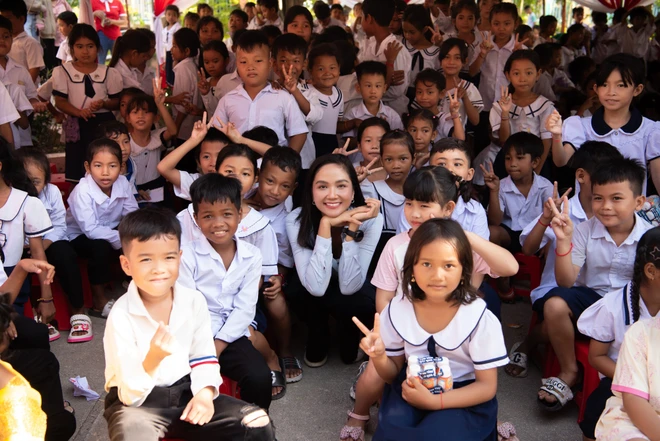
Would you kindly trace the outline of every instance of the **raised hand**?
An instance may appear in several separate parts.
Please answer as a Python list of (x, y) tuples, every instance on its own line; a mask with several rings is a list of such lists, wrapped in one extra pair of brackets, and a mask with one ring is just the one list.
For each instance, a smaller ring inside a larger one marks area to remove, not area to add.
[(236, 129), (235, 125), (231, 122), (225, 123), (218, 118), (219, 117), (214, 117), (212, 121), (208, 125), (208, 127), (214, 127), (226, 135), (232, 142), (236, 143), (240, 143), (241, 136), (240, 132)]
[(375, 218), (378, 214), (380, 209), (381, 204), (379, 200), (372, 198), (366, 198), (365, 201), (366, 207), (368, 207), (369, 211), (365, 213), (361, 212), (356, 212), (352, 217), (362, 222), (371, 219)]
[(501, 113), (502, 117), (509, 117), (509, 113), (511, 109), (512, 105), (512, 101), (508, 86), (501, 86), (501, 97), (498, 103), (501, 108)]
[(360, 346), (365, 353), (371, 357), (380, 357), (385, 355), (385, 346), (380, 335), (380, 321), (379, 314), (377, 312), (374, 318), (374, 329), (370, 330), (356, 317), (351, 318), (353, 321), (360, 330), (365, 336), (360, 340)]
[(390, 63), (394, 63), (399, 53), (403, 47), (401, 44), (396, 41), (391, 41), (385, 49), (383, 53), (386, 57), (386, 61)]
[(150, 351), (153, 355), (161, 360), (170, 355), (174, 352), (175, 343), (175, 339), (163, 322), (159, 322), (159, 326), (150, 343)]
[(195, 122), (191, 134), (190, 139), (196, 143), (200, 143), (206, 135), (211, 124), (207, 124), (207, 112), (203, 112), (202, 119)]
[(528, 38), (523, 40), (524, 41), (519, 41), (519, 36), (517, 33), (515, 36), (515, 40), (513, 49), (514, 53), (515, 51), (525, 49), (525, 46), (529, 43), (529, 39)]
[(380, 167), (372, 169), (372, 168), (379, 159), (378, 157), (371, 159), (370, 163), (365, 166), (360, 166), (356, 167), (356, 172), (359, 182), (361, 182), (365, 179), (372, 174), (377, 172), (383, 170), (383, 167)]
[(430, 152), (416, 152), (413, 159), (415, 169), (419, 169), (423, 167), (429, 162), (430, 156)]
[(458, 97), (458, 87), (455, 92), (453, 97), (450, 92), (447, 92), (447, 97), (449, 101), (450, 114), (452, 118), (459, 117), (460, 115), (460, 106), (461, 104)]
[(292, 63), (287, 73), (285, 66), (282, 66), (282, 71), (284, 76), (283, 78), (284, 82), (283, 87), (291, 93), (294, 93), (297, 87), (298, 82), (297, 78), (293, 75), (293, 71), (294, 67)]
[(553, 111), (546, 120), (545, 125), (546, 130), (550, 132), (554, 136), (562, 136), (562, 120), (561, 116), (557, 110), (553, 110)]
[(152, 83), (154, 99), (157, 105), (157, 106), (161, 106), (165, 104), (165, 93), (161, 87), (161, 86), (157, 78), (153, 78), (155, 79), (152, 79)]
[(347, 139), (343, 147), (334, 149), (332, 153), (333, 154), (339, 154), (345, 156), (349, 156), (359, 151), (359, 149), (355, 149), (348, 151), (348, 148), (350, 144), (350, 139)]
[(458, 100), (462, 100), (467, 96), (466, 93), (466, 89), (464, 88), (465, 82), (465, 80), (458, 81), (456, 77), (453, 80), (455, 89), (455, 93), (457, 97)]
[(430, 42), (436, 46), (440, 46), (441, 45), (443, 40), (443, 36), (439, 30), (439, 28), (437, 24), (434, 27), (428, 26), (425, 27), (424, 32), (430, 32), (432, 35)]
[(557, 208), (558, 210), (561, 209), (563, 199), (569, 195), (572, 189), (573, 188), (569, 188), (561, 197), (558, 194), (558, 184), (556, 180), (554, 183), (553, 193), (552, 197), (544, 202), (542, 215), (540, 219), (544, 225), (549, 225), (554, 217), (554, 213), (552, 209), (553, 206)]
[(573, 228), (573, 224), (570, 218), (570, 208), (567, 196), (565, 195), (562, 199), (562, 209), (561, 214), (553, 202), (551, 208), (554, 216), (551, 223), (552, 228), (558, 242), (569, 242), (572, 238)]
[(481, 31), (482, 37), (482, 41), (480, 45), (480, 52), (483, 57), (485, 57), (490, 51), (493, 47), (493, 43), (488, 34), (489, 33), (485, 31)]
[(211, 87), (210, 83), (206, 80), (205, 75), (203, 68), (200, 68), (197, 75), (198, 75), (198, 82), (197, 86), (200, 92), (203, 96), (207, 95), (210, 91)]
[(190, 94), (187, 92), (182, 92), (169, 98), (170, 103), (177, 105), (183, 105), (189, 101)]
[(491, 192), (499, 192), (500, 182), (499, 178), (494, 172), (493, 166), (492, 162), (488, 161), (485, 168), (483, 164), (479, 164), (483, 174), (485, 183)]

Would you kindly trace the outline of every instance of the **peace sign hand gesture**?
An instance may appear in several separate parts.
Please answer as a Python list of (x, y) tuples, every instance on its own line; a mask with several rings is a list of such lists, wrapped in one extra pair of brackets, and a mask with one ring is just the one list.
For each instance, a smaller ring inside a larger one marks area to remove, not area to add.
[(489, 188), (490, 192), (499, 192), (500, 182), (499, 178), (494, 172), (493, 166), (492, 162), (488, 161), (485, 168), (483, 164), (480, 164), (480, 168), (481, 168), (486, 186)]
[(543, 225), (549, 225), (551, 222), (554, 215), (552, 208), (554, 205), (557, 209), (561, 208), (563, 199), (569, 195), (572, 189), (573, 188), (569, 188), (560, 198), (558, 192), (558, 185), (557, 181), (554, 181), (553, 196), (544, 202), (542, 215), (541, 220)]
[(210, 83), (206, 80), (205, 75), (203, 68), (200, 68), (198, 72), (198, 82), (197, 86), (202, 96), (203, 95), (204, 96), (208, 94), (211, 88), (211, 87)]
[(210, 123), (207, 124), (207, 112), (203, 112), (202, 119), (195, 122), (193, 128), (190, 138), (193, 141), (198, 144), (203, 140), (212, 124)]
[(217, 117), (213, 117), (215, 118), (209, 123), (209, 127), (213, 126), (214, 127), (223, 133), (234, 143), (241, 143), (241, 134), (237, 129), (234, 123), (231, 122), (225, 123)]
[(157, 77), (152, 80), (154, 100), (159, 107), (164, 105), (165, 103), (165, 93), (161, 87), (159, 83)]
[(483, 57), (485, 57), (490, 51), (493, 47), (493, 43), (489, 36), (488, 32), (484, 31), (481, 32), (482, 36), (482, 41), (480, 45), (480, 52)]
[(293, 64), (289, 67), (288, 73), (284, 65), (282, 69), (284, 77), (284, 82), (282, 86), (288, 91), (293, 94), (297, 86), (298, 80), (293, 75), (293, 71), (294, 67)]
[(377, 172), (383, 170), (383, 167), (380, 167), (373, 169), (370, 168), (377, 162), (379, 158), (375, 157), (370, 163), (365, 166), (360, 166), (356, 167), (356, 172), (358, 179), (360, 183), (365, 179), (372, 174)]
[(430, 42), (436, 46), (440, 46), (443, 40), (443, 36), (440, 32), (438, 27), (437, 24), (432, 28), (431, 26), (426, 26), (424, 30), (425, 32), (427, 31), (431, 33), (432, 35)]
[(513, 50), (513, 52), (520, 50), (525, 49), (525, 46), (529, 43), (529, 39), (528, 38), (523, 40), (524, 41), (519, 41), (519, 36), (520, 35), (516, 34), (515, 39)]
[(508, 117), (512, 106), (512, 100), (507, 86), (501, 86), (501, 97), (498, 103), (502, 111), (502, 117)]
[(553, 110), (551, 114), (547, 119), (545, 124), (545, 128), (554, 136), (562, 136), (562, 119), (560, 115), (557, 110)]
[[(570, 208), (568, 199), (566, 195), (562, 199), (562, 210), (560, 214), (553, 201), (551, 208), (554, 216), (552, 220), (551, 225), (557, 239), (557, 248), (559, 248), (560, 243), (566, 245), (570, 243), (572, 239), (573, 228), (573, 224), (570, 218)], [(548, 200), (552, 202), (552, 199)]]
[(458, 100), (463, 100), (465, 96), (466, 98), (465, 80), (458, 81), (455, 77), (454, 79), (455, 93)]
[(339, 154), (345, 156), (349, 156), (359, 151), (359, 149), (355, 149), (348, 151), (348, 149), (350, 142), (350, 138), (347, 138), (347, 139), (343, 147), (337, 148), (333, 150), (332, 154)]
[(460, 106), (461, 104), (458, 97), (458, 89), (456, 89), (456, 91), (453, 97), (450, 92), (447, 92), (447, 97), (449, 100), (449, 104), (450, 114), (452, 118), (460, 117)]
[(374, 319), (374, 330), (369, 330), (357, 317), (353, 317), (352, 320), (365, 336), (360, 340), (360, 348), (371, 358), (377, 358), (385, 355), (385, 346), (380, 335), (380, 321), (379, 314), (376, 312)]

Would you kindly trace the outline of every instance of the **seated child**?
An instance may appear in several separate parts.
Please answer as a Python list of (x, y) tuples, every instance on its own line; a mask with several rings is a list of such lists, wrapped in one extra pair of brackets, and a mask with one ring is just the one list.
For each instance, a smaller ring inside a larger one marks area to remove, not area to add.
[(387, 178), (386, 172), (382, 169), (382, 165), (380, 155), (380, 141), (385, 134), (390, 131), (389, 124), (385, 120), (375, 117), (370, 117), (362, 122), (357, 131), (357, 139), (358, 145), (356, 150), (346, 151), (348, 140), (343, 149), (337, 149), (332, 152), (347, 155), (355, 155), (352, 160), (358, 174), (361, 189), (373, 189), (371, 182)]
[[(469, 49), (468, 45), (462, 40), (457, 38), (450, 38), (443, 42), (440, 51), (440, 61), (445, 80), (446, 90), (451, 95), (457, 95), (456, 97), (460, 103), (459, 113), (461, 117), (461, 121), (464, 127), (469, 121), (473, 126), (479, 125), (480, 113), (483, 108), (483, 100), (478, 89), (472, 82), (461, 79), (460, 74), (463, 67), (468, 63)], [(446, 114), (451, 114), (451, 107), (450, 109), (451, 100), (447, 96), (441, 98), (440, 110)]]
[(129, 213), (138, 209), (137, 203), (127, 179), (120, 173), (122, 161), (122, 152), (117, 142), (107, 138), (102, 138), (91, 142), (87, 150), (87, 158), (84, 165), (87, 173), (74, 188), (67, 201), (69, 206), (66, 213), (67, 237), (78, 256), (87, 260), (89, 277), (93, 299), (93, 308), (89, 310), (89, 315), (107, 318), (115, 300), (108, 301), (105, 295), (105, 284), (111, 281), (112, 273), (109, 269), (116, 258), (117, 252), (122, 246), (116, 228), (123, 217)]
[(541, 72), (538, 80), (534, 86), (533, 92), (549, 99), (554, 102), (558, 101), (561, 94), (575, 88), (575, 84), (569, 78), (566, 72), (560, 69), (562, 57), (561, 45), (555, 43), (544, 43), (535, 47), (534, 50), (538, 55), (540, 62)]
[(279, 5), (277, 0), (257, 0), (255, 14), (248, 24), (247, 30), (257, 30), (267, 26), (276, 26), (281, 32), (283, 28), (283, 23), (279, 15)]
[(230, 12), (228, 25), (229, 27), (229, 35), (223, 40), (228, 50), (233, 52), (232, 47), (234, 43), (235, 39), (235, 33), (240, 30), (246, 30), (249, 22), (248, 16), (245, 12), (240, 9), (235, 9)]
[(562, 62), (561, 69), (567, 72), (569, 64), (578, 57), (587, 55), (586, 48), (584, 44), (585, 37), (584, 36), (587, 31), (582, 24), (572, 24), (567, 30), (562, 39), (563, 44), (562, 47)]
[(134, 195), (138, 198), (139, 194), (135, 185), (136, 175), (136, 163), (131, 157), (131, 139), (127, 128), (125, 124), (118, 121), (111, 121), (100, 124), (99, 128), (99, 137), (112, 139), (118, 143), (120, 147), (122, 155), (122, 161), (120, 174), (125, 176), (129, 183)]
[(190, 29), (194, 31), (196, 31), (198, 22), (201, 18), (199, 14), (191, 11), (184, 16), (184, 27)]
[[(128, 215), (118, 227), (124, 253), (120, 258), (122, 269), (133, 279), (126, 294), (120, 298), (108, 319), (104, 337), (104, 347), (106, 356), (105, 413), (110, 439), (143, 440), (157, 441), (163, 435), (188, 439), (207, 439), (230, 440), (239, 439), (274, 440), (274, 429), (265, 411), (229, 396), (219, 394), (218, 389), (222, 381), (213, 346), (212, 323), (204, 297), (197, 291), (177, 282), (181, 254), (179, 241), (181, 230), (175, 218), (170, 212), (153, 208), (144, 208)], [(186, 266), (181, 261), (181, 272)]]
[(249, 328), (255, 316), (262, 270), (261, 252), (257, 248), (235, 237), (241, 217), (241, 185), (238, 180), (213, 173), (202, 176), (191, 185), (191, 194), (194, 218), (202, 232), (204, 238), (184, 245), (180, 268), (179, 282), (182, 286), (200, 291), (206, 299), (211, 316), (211, 328), (217, 356), (224, 375), (238, 382), (243, 399), (267, 410), (271, 401), (271, 376), (268, 364), (248, 339), (251, 335)]

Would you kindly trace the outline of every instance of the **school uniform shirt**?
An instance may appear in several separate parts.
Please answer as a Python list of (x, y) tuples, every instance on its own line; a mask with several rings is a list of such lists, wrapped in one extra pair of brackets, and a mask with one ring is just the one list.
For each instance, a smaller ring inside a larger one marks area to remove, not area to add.
[(533, 172), (533, 181), (527, 197), (521, 193), (509, 175), (500, 181), (499, 200), (500, 208), (503, 213), (502, 223), (514, 231), (520, 231), (539, 215), (542, 213), (544, 203), (548, 198), (552, 197), (553, 189), (553, 184), (545, 178)]
[(558, 98), (553, 89), (553, 80), (552, 75), (548, 72), (544, 70), (540, 74), (539, 78), (532, 89), (532, 92), (545, 97), (554, 102), (558, 102)]
[(413, 303), (406, 297), (401, 295), (394, 297), (381, 313), (380, 335), (386, 350), (386, 354), (390, 357), (415, 355), (421, 357), (430, 355), (429, 347), (433, 347), (438, 356), (448, 358), (454, 382), (461, 382), (475, 379), (475, 370), (486, 370), (505, 366), (509, 361), (500, 322), (486, 307), (485, 301), (479, 298), (466, 305), (461, 304), (449, 324), (442, 330), (432, 335), (421, 327), (416, 319)]
[(180, 211), (177, 215), (177, 219), (180, 222), (182, 231), (181, 238), (181, 246), (191, 243), (195, 241), (205, 239), (205, 237), (201, 231), (194, 218), (194, 211), (192, 203), (185, 209)]
[(237, 72), (232, 72), (224, 75), (220, 78), (214, 89), (214, 95), (220, 99), (239, 86), (242, 85), (242, 81), (239, 76)]
[[(378, 117), (388, 122), (391, 130), (405, 130), (399, 114), (396, 110), (389, 106), (385, 105), (383, 101), (380, 102), (379, 108), (376, 114), (371, 114), (367, 109), (363, 101), (360, 101), (358, 104), (345, 110), (344, 115), (344, 120), (350, 121), (348, 120), (356, 119), (365, 120), (372, 117)], [(345, 137), (357, 137), (357, 130), (353, 129), (342, 136)]]
[(52, 224), (52, 229), (43, 236), (43, 240), (49, 240), (53, 243), (62, 240), (67, 240), (66, 209), (63, 202), (62, 194), (58, 187), (48, 182), (38, 197), (44, 206), (44, 207)]
[(586, 49), (583, 47), (577, 49), (566, 46), (562, 46), (561, 50), (562, 52), (562, 64), (560, 68), (565, 71), (568, 72), (568, 67), (571, 62), (577, 58), (581, 56), (586, 56)]
[(269, 82), (257, 95), (253, 101), (245, 90), (242, 84), (226, 94), (219, 102), (214, 117), (218, 117), (223, 123), (233, 122), (241, 133), (261, 125), (271, 128), (277, 133), (280, 147), (287, 145), (290, 137), (309, 132), (303, 114), (295, 100), (289, 92), (284, 90), (274, 90)]
[[(31, 115), (34, 110), (32, 105), (20, 86), (14, 83), (8, 82), (4, 82), (5, 86), (10, 96), (11, 101), (14, 105), (17, 111), (23, 113), (27, 116)], [(17, 149), (24, 146), (33, 146), (30, 127), (23, 129), (12, 123), (11, 127), (14, 140), (14, 147)], [(32, 84), (31, 79), (29, 82)]]
[[(573, 116), (566, 119), (563, 125), (562, 132), (563, 143), (569, 143), (576, 151), (585, 141), (600, 141), (609, 143), (618, 149), (623, 156), (637, 160), (646, 168), (648, 163), (660, 157), (660, 136), (657, 123), (642, 116), (638, 109), (631, 107), (631, 119), (625, 125), (618, 129), (611, 129), (604, 120), (604, 108), (600, 107), (592, 117), (585, 117)], [(646, 178), (643, 187), (643, 193), (646, 194)]]
[[(160, 161), (162, 151), (165, 150), (163, 134), (167, 129), (163, 128), (152, 130), (149, 142), (144, 147), (137, 144), (132, 137), (130, 138), (131, 150), (131, 157), (135, 164), (135, 184), (138, 186), (145, 184), (160, 178), (160, 174), (157, 169), (157, 166)], [(150, 195), (153, 196), (150, 202), (161, 202), (163, 199), (163, 187), (159, 187), (150, 190)]]
[(263, 209), (259, 212), (270, 221), (270, 226), (275, 233), (276, 237), (278, 253), (278, 264), (288, 268), (293, 268), (294, 264), (293, 255), (286, 230), (286, 219), (291, 210), (286, 203), (291, 201), (290, 196), (286, 201), (278, 205)]
[(410, 54), (411, 60), (409, 79), (409, 87), (415, 87), (415, 80), (418, 73), (427, 68), (430, 68), (436, 70), (440, 69), (440, 60), (439, 58), (440, 48), (434, 45), (433, 45), (426, 49), (420, 50), (415, 48), (407, 42), (407, 41), (404, 37), (401, 42), (402, 46)]
[(647, 63), (660, 60), (660, 43), (655, 37), (650, 43), (647, 51), (645, 57)]
[(150, 349), (150, 343), (159, 326), (146, 309), (134, 281), (131, 281), (126, 293), (117, 300), (106, 322), (103, 340), (105, 356), (105, 390), (109, 391), (113, 387), (117, 387), (119, 398), (124, 405), (135, 407), (141, 406), (155, 386), (168, 387), (189, 375), (192, 395), (207, 387), (214, 387), (214, 398), (219, 395), (219, 387), (222, 382), (211, 331), (211, 320), (205, 299), (197, 290), (187, 288), (179, 283), (175, 283), (172, 290), (172, 307), (167, 328), (174, 339), (173, 352), (163, 359), (151, 375), (144, 370), (143, 362)]
[(634, 214), (635, 224), (630, 234), (618, 247), (604, 225), (595, 216), (574, 228), (572, 243), (573, 247), (571, 255), (573, 265), (582, 268), (575, 285), (589, 287), (602, 296), (608, 292), (622, 287), (632, 279), (637, 244), (642, 235), (653, 226), (638, 216)]
[(324, 119), (324, 109), (320, 103), (321, 95), (316, 89), (310, 86), (305, 82), (299, 81), (297, 87), (310, 104), (310, 110), (308, 114), (304, 116), (307, 127), (307, 138), (300, 153), (302, 162), (302, 168), (307, 170), (316, 157), (315, 145), (312, 136), (312, 127), (323, 119)]
[[(463, 79), (463, 85), (458, 85), (464, 89), (466, 95), (478, 113), (482, 111), (484, 107), (484, 103), (477, 87), (469, 81)], [(450, 105), (449, 100), (445, 95), (438, 106), (440, 111), (446, 115), (450, 115)], [(461, 98), (459, 112), (462, 125), (465, 127), (468, 121), (468, 118), (465, 109), (464, 101)], [(456, 91), (455, 87), (446, 91), (455, 97)], [(453, 122), (451, 121), (452, 126), (453, 128)]]
[(623, 37), (621, 41), (621, 51), (635, 56), (640, 58), (644, 58), (649, 48), (651, 38), (655, 32), (655, 25), (652, 23), (648, 23), (636, 33), (632, 28), (622, 28), (621, 36)]
[(278, 242), (275, 232), (271, 226), (269, 219), (260, 212), (251, 208), (247, 215), (240, 221), (236, 233), (236, 237), (256, 247), (261, 251), (262, 263), (261, 274), (264, 276), (273, 276), (279, 273), (277, 266), (278, 262)]
[(43, 59), (44, 53), (43, 48), (37, 40), (31, 37), (24, 31), (18, 35), (13, 37), (11, 48), (9, 55), (15, 62), (29, 70), (35, 68), (43, 69), (45, 67), (44, 58)]
[[(218, 87), (219, 83), (219, 80), (217, 84), (216, 82), (216, 87), (211, 86), (209, 92), (205, 95), (200, 94), (204, 107), (208, 114), (214, 114), (220, 99), (222, 97), (220, 94), (222, 90)], [(207, 78), (206, 81), (210, 82), (211, 78)], [(227, 74), (220, 78), (228, 76), (230, 74)]]
[(16, 109), (14, 105), (10, 95), (3, 83), (0, 80), (0, 124), (12, 124), (20, 118), (20, 115)]
[(315, 91), (319, 100), (320, 105), (322, 109), (323, 115), (321, 119), (312, 125), (311, 132), (332, 135), (336, 135), (337, 131), (337, 121), (344, 119), (344, 102), (342, 90), (337, 86), (333, 86), (332, 90), (332, 94), (328, 96), (318, 91), (315, 87), (310, 85), (309, 88)]
[(120, 175), (113, 185), (110, 198), (101, 190), (90, 174), (86, 174), (74, 188), (68, 199), (69, 207), (66, 214), (67, 232), (68, 240), (71, 241), (82, 234), (93, 240), (98, 239), (107, 240), (116, 250), (120, 249), (121, 245), (117, 228), (121, 219), (129, 213), (139, 209), (132, 190), (126, 178)]
[(153, 97), (153, 81), (156, 77), (156, 69), (148, 64), (145, 68), (144, 72), (141, 72), (139, 69), (135, 68), (132, 69), (137, 79), (140, 84), (140, 89), (145, 93)]
[(357, 77), (355, 73), (352, 73), (348, 75), (343, 75), (339, 77), (336, 87), (340, 89), (344, 103), (344, 111), (348, 109), (357, 105), (362, 102), (362, 96), (357, 92), (356, 87), (357, 81)]
[(162, 32), (162, 40), (164, 43), (166, 52), (170, 52), (172, 48), (173, 40), (173, 36), (178, 30), (182, 28), (181, 24), (178, 21), (171, 26), (168, 25), (164, 26)]
[[(490, 111), (491, 107), (501, 98), (501, 88), (510, 85), (504, 73), (504, 66), (509, 57), (513, 52), (515, 44), (515, 38), (512, 36), (510, 40), (500, 49), (492, 40), (493, 46), (486, 56), (481, 67), (481, 80), (479, 84), (479, 91), (483, 99), (484, 106), (483, 111)], [(493, 40), (492, 36), (489, 37)]]
[(286, 221), (287, 234), (292, 248), (296, 269), (303, 287), (312, 295), (318, 297), (324, 296), (334, 272), (337, 272), (340, 292), (346, 295), (353, 294), (362, 288), (366, 279), (367, 270), (383, 229), (383, 219), (380, 213), (375, 218), (364, 221), (360, 227), (364, 234), (363, 239), (359, 242), (342, 240), (342, 251), (339, 260), (333, 258), (332, 239), (316, 236), (314, 249), (303, 248), (298, 242), (298, 235), (300, 228), (299, 215), (302, 208), (297, 208), (288, 215)]
[[(539, 246), (539, 250), (543, 249), (550, 242), (550, 246), (546, 256), (546, 263), (544, 266), (539, 286), (531, 291), (531, 299), (532, 303), (539, 299), (544, 297), (549, 291), (558, 285), (556, 281), (554, 267), (555, 269), (556, 256), (555, 252), (556, 246), (556, 237), (552, 228), (550, 226), (545, 229), (543, 237)], [(569, 200), (570, 212), (570, 217), (575, 227), (588, 219), (580, 202), (578, 193)], [(542, 216), (540, 213), (536, 219), (530, 222), (524, 227), (520, 237), (520, 244), (523, 245), (525, 241)]]
[(440, 10), (438, 10), (438, 15), (437, 17), (433, 15), (432, 11), (429, 10), (430, 14), (431, 22), (435, 25), (437, 25), (440, 31), (445, 34), (450, 33), (455, 31), (452, 21), (451, 16), (447, 16)]
[(262, 259), (259, 249), (235, 237), (236, 251), (228, 269), (226, 268), (221, 257), (205, 238), (183, 246), (178, 283), (184, 286), (201, 292), (206, 299), (211, 318), (211, 329), (213, 338), (231, 343), (244, 336), (249, 337), (248, 327), (255, 316), (261, 272)]
[[(513, 104), (509, 112), (510, 135), (520, 132), (528, 132), (540, 137), (542, 139), (551, 139), (552, 135), (545, 127), (546, 121), (555, 109), (552, 101), (543, 96), (539, 95), (535, 101), (529, 105), (524, 107)], [(498, 102), (494, 102), (490, 111), (490, 122), (492, 129), (493, 136), (499, 139), (499, 129), (501, 124), (502, 114), (502, 110)]]
[(9, 196), (5, 204), (0, 209), (0, 245), (4, 254), (4, 259), (2, 263), (4, 267), (13, 267), (21, 260), (25, 239), (30, 238), (42, 237), (53, 229), (52, 224), (44, 205), (38, 198), (30, 196), (25, 192), (15, 188), (11, 188)]
[[(196, 63), (194, 57), (188, 57), (175, 65), (173, 69), (175, 76), (175, 81), (172, 94), (174, 96), (184, 92), (189, 93), (189, 102), (198, 108), (202, 108), (202, 102), (197, 84), (198, 82), (198, 68)], [(173, 109), (172, 115), (175, 121), (180, 111), (187, 115), (181, 124), (177, 137), (183, 140), (190, 138), (194, 124), (200, 117), (188, 114), (184, 106), (180, 105), (175, 105)]]
[(472, 166), (475, 170), (474, 175), (472, 180), (473, 184), (482, 186), (485, 185), (484, 177), (480, 167), (478, 166), (482, 165), (486, 166), (488, 162), (494, 163), (497, 156), (501, 149), (501, 147), (492, 142), (478, 154), (472, 162)]
[(405, 197), (401, 194), (394, 192), (387, 183), (383, 180), (372, 182), (366, 179), (361, 183), (361, 187), (364, 197), (370, 197), (381, 201), (380, 212), (383, 217), (383, 232), (395, 233), (400, 217), (403, 212)]
[(321, 34), (323, 31), (329, 27), (333, 26), (337, 26), (343, 29), (346, 29), (346, 24), (339, 20), (332, 17), (330, 17), (329, 22), (327, 26), (325, 26), (317, 20), (313, 20), (313, 32), (317, 34)]
[(282, 19), (278, 16), (278, 18), (274, 21), (269, 20), (264, 18), (264, 24), (260, 25), (257, 21), (256, 15), (248, 24), (247, 29), (250, 30), (258, 30), (268, 25), (272, 25), (278, 27), (283, 33), (283, 23)]
[(190, 201), (191, 199), (190, 192), (190, 188), (193, 182), (201, 176), (200, 173), (190, 173), (185, 171), (179, 170), (180, 186), (173, 186), (175, 196)]
[(73, 60), (70, 48), (68, 42), (68, 37), (66, 37), (59, 46), (59, 48), (56, 54), (56, 58), (58, 58), (63, 63), (73, 61)]
[[(404, 77), (402, 85), (388, 87), (383, 97), (383, 101), (400, 115), (406, 113), (409, 100), (406, 96), (407, 89), (410, 83), (410, 68), (412, 64), (412, 58), (410, 54), (407, 50), (400, 50), (394, 62), (394, 71), (404, 71)], [(375, 37), (371, 37), (362, 44), (358, 56), (359, 62), (368, 61), (378, 61), (386, 64), (386, 57), (384, 53), (388, 45), (392, 42), (397, 42), (396, 35), (390, 34), (378, 45)]]
[(126, 162), (126, 173), (122, 175), (124, 175), (128, 181), (130, 186), (131, 190), (137, 199), (138, 193), (135, 182), (136, 176), (136, 172), (135, 174), (136, 167), (135, 163), (130, 155)]
[[(483, 40), (482, 32), (476, 26), (472, 32), (474, 36), (474, 40), (471, 44), (464, 40), (468, 48), (468, 55), (466, 64), (462, 67), (461, 72), (467, 73), (470, 67), (478, 57), (480, 53), (480, 47)], [(453, 31), (444, 35), (444, 40), (446, 40), (449, 38), (460, 38), (457, 31)], [(487, 35), (491, 35), (489, 31), (487, 31)]]
[[(117, 98), (123, 89), (123, 84), (121, 74), (114, 68), (99, 64), (96, 70), (88, 75), (80, 72), (74, 67), (72, 63), (65, 63), (55, 68), (52, 75), (53, 85), (53, 94), (67, 99), (70, 104), (79, 109), (89, 108), (93, 101), (103, 100)], [(85, 81), (86, 76), (91, 81), (95, 95), (92, 97), (87, 96), (85, 92)], [(101, 108), (94, 113), (101, 113), (110, 112), (107, 109)]]
[(133, 87), (141, 90), (142, 86), (135, 73), (134, 69), (128, 67), (122, 59), (120, 58), (116, 65), (114, 67), (120, 74), (122, 78), (123, 88), (129, 88)]

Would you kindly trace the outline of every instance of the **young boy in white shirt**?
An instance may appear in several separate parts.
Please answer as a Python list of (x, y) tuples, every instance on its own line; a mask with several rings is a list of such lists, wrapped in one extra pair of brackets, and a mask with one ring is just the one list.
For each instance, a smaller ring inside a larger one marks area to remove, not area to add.
[(124, 253), (120, 258), (123, 271), (133, 279), (126, 294), (119, 299), (107, 320), (104, 338), (106, 388), (105, 412), (110, 440), (158, 441), (165, 432), (168, 437), (227, 440), (241, 439), (274, 440), (274, 429), (265, 411), (229, 396), (218, 394), (222, 380), (214, 349), (208, 307), (202, 295), (177, 283), (181, 253), (179, 240), (181, 232), (177, 219), (169, 211), (146, 207), (128, 215), (118, 227)]
[(172, 50), (173, 35), (181, 28), (181, 24), (179, 22), (179, 18), (180, 14), (179, 9), (176, 5), (168, 5), (165, 10), (165, 17), (167, 25), (163, 27), (162, 34), (162, 40), (165, 44), (165, 62), (166, 80), (168, 85), (173, 86), (174, 82), (173, 62), (171, 50)]
[(565, 196), (561, 213), (552, 205), (554, 216), (551, 223), (556, 239), (555, 277), (559, 287), (552, 290), (534, 304), (534, 308), (548, 333), (548, 337), (560, 363), (560, 372), (557, 376), (546, 379), (538, 394), (539, 402), (550, 410), (560, 410), (572, 397), (571, 389), (578, 381), (578, 368), (574, 350), (575, 324), (584, 310), (600, 299), (605, 293), (624, 287), (632, 278), (637, 243), (643, 234), (653, 227), (635, 213), (642, 208), (645, 201), (642, 191), (646, 171), (636, 160), (625, 158), (602, 164), (591, 177), (593, 218), (574, 227), (570, 215), (570, 206)]
[(38, 77), (40, 70), (45, 67), (43, 56), (44, 52), (40, 43), (32, 37), (28, 36), (24, 29), (24, 25), (27, 18), (27, 7), (24, 1), (5, 1), (0, 3), (0, 15), (7, 18), (11, 21), (12, 27), (13, 42), (9, 56), (20, 65), (24, 66), (29, 72), (32, 79), (33, 83), (37, 84)]
[(400, 115), (406, 113), (409, 101), (406, 94), (409, 83), (410, 68), (412, 59), (408, 50), (400, 50), (393, 62), (388, 61), (386, 52), (390, 44), (399, 45), (397, 37), (390, 32), (389, 25), (395, 13), (395, 5), (393, 0), (365, 0), (362, 5), (363, 11), (362, 27), (368, 39), (362, 44), (358, 56), (359, 62), (370, 61), (377, 61), (390, 64), (386, 66), (393, 71), (401, 71), (405, 74), (402, 84), (388, 84), (388, 88), (383, 97), (383, 101)]
[(68, 42), (68, 37), (74, 25), (76, 25), (78, 21), (76, 14), (71, 11), (65, 11), (58, 15), (57, 19), (57, 23), (59, 31), (64, 38), (59, 47), (56, 57), (63, 63), (73, 61), (70, 48)]
[(259, 287), (262, 271), (262, 258), (259, 249), (235, 237), (241, 217), (241, 185), (238, 180), (214, 173), (202, 176), (190, 186), (195, 221), (205, 237), (184, 246), (181, 260), (179, 281), (183, 286), (200, 291), (206, 299), (211, 316), (211, 328), (217, 356), (224, 375), (238, 382), (243, 399), (265, 409), (269, 408), (271, 400), (271, 374), (267, 363), (248, 338), (251, 334), (249, 328), (255, 316)]
[(254, 18), (251, 19), (247, 27), (248, 30), (258, 30), (268, 25), (276, 26), (281, 32), (283, 29), (283, 23), (279, 15), (279, 7), (278, 0), (258, 0)]
[(232, 122), (240, 133), (261, 125), (271, 128), (277, 133), (280, 147), (286, 145), (300, 153), (307, 138), (308, 130), (304, 115), (292, 95), (287, 90), (274, 90), (269, 82), (270, 68), (270, 51), (267, 38), (261, 31), (246, 31), (236, 44), (237, 73), (243, 82), (220, 99), (213, 117), (218, 119), (223, 123)]

